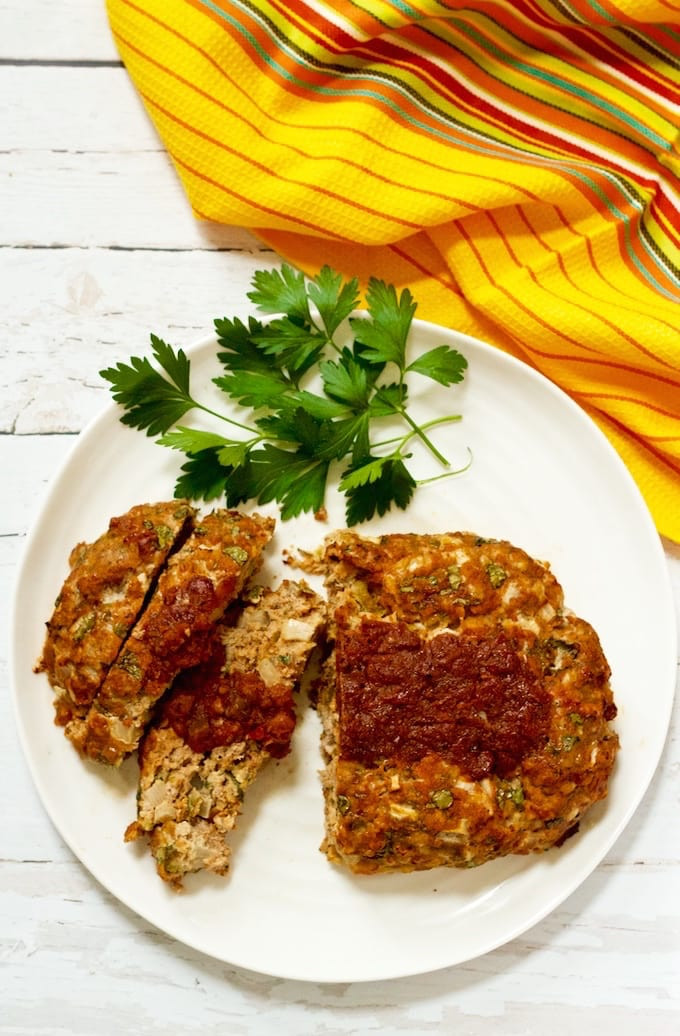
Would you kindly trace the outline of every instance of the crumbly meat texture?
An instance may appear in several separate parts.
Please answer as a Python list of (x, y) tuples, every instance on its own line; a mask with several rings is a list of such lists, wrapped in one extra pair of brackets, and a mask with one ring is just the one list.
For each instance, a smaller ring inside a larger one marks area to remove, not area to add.
[(69, 573), (56, 600), (53, 613), (47, 624), (45, 644), (36, 672), (44, 671), (55, 692), (56, 723), (63, 726), (75, 717), (85, 716), (140, 612), (151, 588), (169, 554), (187, 533), (194, 511), (186, 501), (174, 501), (137, 505), (124, 514), (111, 519), (106, 532), (93, 542), (76, 544), (69, 557)]
[(504, 855), (539, 852), (560, 844), (574, 831), (586, 810), (605, 796), (618, 748), (609, 667), (594, 629), (565, 608), (562, 589), (548, 567), (505, 541), (486, 540), (469, 533), (388, 536), (372, 541), (346, 531), (328, 539), (322, 560), (327, 576), (330, 633), (334, 644), (320, 679), (318, 705), (323, 727), (326, 838), (322, 847), (329, 859), (359, 873), (417, 870), (441, 866), (475, 866)]
[(178, 890), (185, 875), (203, 869), (225, 875), (231, 858), (227, 837), (238, 819), (245, 790), (268, 760), (287, 755), (295, 723), (294, 692), (325, 626), (325, 604), (306, 584), (286, 581), (275, 591), (263, 588), (253, 600), (237, 607), (216, 630), (210, 657), (200, 666), (182, 673), (160, 706), (159, 713), (140, 745), (140, 777), (137, 820), (128, 827), (126, 841), (146, 835), (160, 876)]
[(201, 519), (180, 549), (170, 557), (144, 610), (111, 668), (84, 720), (74, 719), (66, 727), (65, 733), (83, 755), (100, 762), (117, 765), (137, 747), (154, 706), (181, 670), (199, 663), (208, 651), (213, 628), (259, 567), (263, 551), (273, 532), (273, 519), (227, 510), (215, 510)]

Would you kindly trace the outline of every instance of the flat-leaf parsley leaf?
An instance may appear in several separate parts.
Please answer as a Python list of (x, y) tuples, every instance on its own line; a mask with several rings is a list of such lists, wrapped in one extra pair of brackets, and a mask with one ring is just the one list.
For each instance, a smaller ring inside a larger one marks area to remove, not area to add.
[[(124, 411), (121, 422), (158, 437), (160, 444), (182, 452), (186, 458), (175, 486), (175, 495), (213, 501), (223, 496), (228, 507), (252, 500), (262, 505), (276, 500), (284, 520), (304, 512), (322, 512), (332, 465), (345, 462), (337, 490), (345, 495), (347, 524), (352, 525), (385, 513), (393, 506), (406, 509), (419, 483), (407, 468), (408, 446), (416, 436), (446, 469), (440, 477), (455, 473), (427, 433), (440, 424), (460, 420), (460, 414), (440, 415), (419, 426), (408, 411), (410, 377), (418, 374), (448, 387), (461, 382), (468, 364), (464, 356), (449, 345), (439, 345), (408, 362), (409, 337), (417, 305), (408, 289), (398, 292), (394, 286), (372, 277), (366, 289), (366, 314), (358, 314), (359, 279), (346, 280), (326, 265), (311, 279), (285, 263), (280, 269), (256, 271), (248, 297), (269, 320), (216, 318), (220, 373), (212, 381), (231, 401), (228, 413), (215, 411), (192, 396), (190, 361), (184, 353), (151, 334), (152, 359), (136, 357), (100, 372)], [(229, 436), (179, 423), (190, 410), (220, 419), (234, 430)], [(407, 431), (383, 440), (374, 434), (377, 422), (385, 418), (400, 419)], [(252, 413), (236, 420), (235, 403)]]

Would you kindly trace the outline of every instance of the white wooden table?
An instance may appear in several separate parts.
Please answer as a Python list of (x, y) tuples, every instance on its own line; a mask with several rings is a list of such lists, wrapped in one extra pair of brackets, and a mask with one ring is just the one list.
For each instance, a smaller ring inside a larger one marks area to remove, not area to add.
[[(276, 980), (215, 962), (155, 931), (106, 893), (67, 849), (42, 810), (19, 747), (12, 713), (5, 637), (0, 652), (0, 763), (2, 798), (0, 837), (0, 1032), (26, 1036), (182, 1033), (348, 1034), (352, 1033), (577, 1034), (608, 1032), (657, 1036), (680, 1031), (680, 703), (657, 774), (632, 822), (596, 871), (559, 909), (521, 938), (469, 964), (398, 982), (330, 986)], [(182, 346), (210, 332), (212, 316), (247, 313), (245, 294), (253, 271), (278, 261), (244, 230), (199, 225), (193, 220), (178, 181), (121, 65), (109, 35), (102, 0), (0, 0), (0, 479), (0, 618), (7, 630), (14, 577), (25, 537), (52, 474), (83, 426), (110, 398), (98, 370), (145, 348), (150, 329)], [(680, 607), (680, 547), (665, 543), (666, 556)]]

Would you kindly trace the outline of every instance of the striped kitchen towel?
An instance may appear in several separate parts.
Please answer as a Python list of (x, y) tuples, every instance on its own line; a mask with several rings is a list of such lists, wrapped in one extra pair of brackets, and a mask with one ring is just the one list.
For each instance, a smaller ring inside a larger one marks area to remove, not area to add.
[(680, 4), (667, 0), (499, 0), (439, 3), (432, 0), (309, 0), (108, 0), (110, 21), (119, 51), (172, 158), (197, 217), (250, 228), (291, 262), (309, 273), (327, 262), (348, 275), (376, 275), (413, 291), (420, 316), (482, 338), (532, 364), (569, 393), (601, 426), (636, 478), (661, 533), (680, 542), (680, 239), (678, 130), (680, 119)]

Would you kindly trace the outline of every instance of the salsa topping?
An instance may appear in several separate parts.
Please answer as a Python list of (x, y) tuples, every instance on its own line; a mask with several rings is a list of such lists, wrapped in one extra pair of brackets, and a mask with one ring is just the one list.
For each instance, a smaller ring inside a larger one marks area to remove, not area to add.
[(370, 766), (387, 759), (409, 764), (433, 753), (454, 764), (475, 781), (492, 774), (503, 778), (511, 774), (529, 753), (547, 740), (552, 699), (542, 684), (539, 667), (522, 657), (506, 634), (498, 630), (460, 634), (441, 633), (426, 640), (403, 623), (364, 619), (358, 629), (339, 629), (336, 647), (336, 671), (341, 757)]
[(281, 758), (287, 754), (295, 724), (294, 704), (290, 688), (281, 683), (267, 683), (255, 672), (223, 673), (224, 649), (217, 645), (210, 660), (181, 674), (163, 705), (162, 717), (193, 751), (203, 753), (244, 740), (254, 740), (276, 758)]

